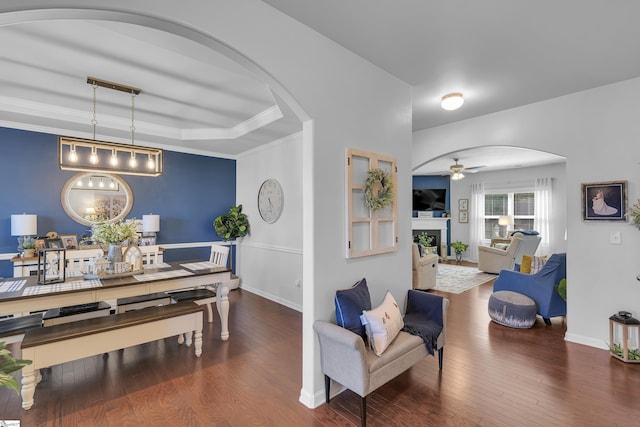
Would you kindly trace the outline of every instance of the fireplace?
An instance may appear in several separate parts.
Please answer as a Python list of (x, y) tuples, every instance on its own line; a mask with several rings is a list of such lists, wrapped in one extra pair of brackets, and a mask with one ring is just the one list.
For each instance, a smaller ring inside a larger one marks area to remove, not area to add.
[(414, 237), (421, 232), (425, 231), (430, 235), (435, 236), (439, 254), (442, 259), (446, 259), (448, 256), (448, 243), (447, 239), (449, 218), (412, 218), (412, 233)]

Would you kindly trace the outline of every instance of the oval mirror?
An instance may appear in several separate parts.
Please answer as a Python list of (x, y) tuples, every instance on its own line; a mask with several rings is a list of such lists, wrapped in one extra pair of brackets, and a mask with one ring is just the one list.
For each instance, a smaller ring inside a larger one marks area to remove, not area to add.
[(90, 226), (99, 222), (115, 222), (125, 219), (133, 207), (133, 195), (130, 187), (121, 177), (104, 173), (95, 173), (81, 173), (74, 176), (67, 181), (61, 193), (61, 202), (66, 213), (75, 221), (81, 224)]

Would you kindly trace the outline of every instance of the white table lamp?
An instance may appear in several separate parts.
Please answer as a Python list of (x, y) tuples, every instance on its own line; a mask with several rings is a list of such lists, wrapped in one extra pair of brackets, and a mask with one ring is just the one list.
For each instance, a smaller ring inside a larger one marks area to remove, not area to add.
[(506, 216), (499, 216), (498, 223), (499, 226), (503, 226), (506, 227), (504, 236), (507, 237), (508, 233), (508, 227), (513, 224), (513, 216), (509, 215), (504, 215)]
[(143, 233), (152, 233), (154, 234), (160, 231), (160, 215), (148, 214), (150, 215), (143, 215)]
[(23, 253), (23, 244), (26, 237), (37, 235), (37, 215), (33, 214), (11, 214), (11, 236), (18, 236), (18, 251)]

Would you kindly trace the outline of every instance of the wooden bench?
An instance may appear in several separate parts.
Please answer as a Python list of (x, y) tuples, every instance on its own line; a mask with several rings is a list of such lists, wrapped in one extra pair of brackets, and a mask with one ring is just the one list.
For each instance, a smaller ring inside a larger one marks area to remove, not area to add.
[(187, 334), (187, 346), (190, 346), (193, 338), (196, 358), (202, 354), (202, 337), (203, 317), (202, 308), (191, 302), (186, 302), (143, 309), (105, 317), (96, 318), (44, 328), (27, 330), (22, 343), (22, 358), (33, 362), (22, 369), (22, 407), (26, 410), (30, 409), (34, 403), (35, 386), (41, 381), (40, 369), (67, 362), (169, 337)]
[(118, 298), (116, 303), (117, 307), (117, 313), (124, 313), (128, 311), (141, 309), (156, 306), (166, 305), (172, 303), (171, 299), (167, 293), (161, 292), (124, 298)]
[(213, 323), (213, 315), (212, 306), (216, 301), (216, 293), (210, 289), (206, 288), (200, 288), (198, 289), (194, 289), (178, 291), (167, 292), (167, 295), (177, 302), (187, 301), (194, 302), (199, 305), (205, 305), (207, 310), (208, 323)]
[(43, 317), (43, 326), (47, 327), (60, 324), (84, 320), (91, 318), (106, 316), (110, 316), (111, 306), (103, 301), (98, 302), (83, 304), (58, 308), (47, 310)]
[(4, 342), (8, 344), (20, 342), (23, 338), (27, 330), (42, 327), (42, 314), (34, 314), (26, 316), (8, 318), (6, 319), (0, 320), (0, 341)]

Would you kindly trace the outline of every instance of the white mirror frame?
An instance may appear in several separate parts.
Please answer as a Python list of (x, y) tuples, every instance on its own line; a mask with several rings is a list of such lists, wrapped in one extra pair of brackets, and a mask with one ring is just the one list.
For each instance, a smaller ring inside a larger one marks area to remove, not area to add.
[(74, 211), (71, 204), (70, 198), (71, 192), (75, 184), (80, 180), (85, 179), (97, 175), (103, 176), (113, 180), (118, 183), (124, 191), (126, 200), (125, 206), (119, 215), (106, 221), (107, 223), (118, 222), (126, 218), (133, 206), (133, 194), (131, 189), (127, 182), (122, 177), (105, 173), (94, 173), (80, 173), (75, 175), (66, 182), (61, 192), (61, 202), (64, 210), (71, 219), (81, 224), (91, 226), (99, 222), (87, 219), (80, 213)]

